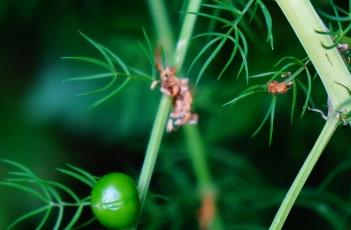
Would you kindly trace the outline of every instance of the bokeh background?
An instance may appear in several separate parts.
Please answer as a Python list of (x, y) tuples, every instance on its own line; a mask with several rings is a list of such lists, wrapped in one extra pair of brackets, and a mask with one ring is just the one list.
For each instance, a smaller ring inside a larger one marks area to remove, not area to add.
[[(88, 64), (62, 60), (61, 56), (90, 56), (100, 58), (99, 53), (78, 34), (79, 30), (113, 50), (129, 65), (150, 71), (150, 66), (136, 42), (144, 42), (142, 31), (144, 27), (156, 46), (156, 36), (146, 1), (70, 0), (55, 1), (33, 0), (20, 1), (0, 0), (0, 68), (1, 72), (0, 83), (0, 158), (17, 161), (29, 167), (42, 177), (58, 180), (85, 194), (90, 192), (83, 185), (58, 173), (54, 168), (62, 168), (68, 163), (81, 167), (97, 176), (114, 171), (126, 172), (137, 180), (160, 96), (158, 90), (150, 91), (148, 82), (134, 81), (112, 99), (93, 110), (88, 110), (89, 105), (102, 95), (78, 97), (77, 93), (97, 88), (102, 82), (62, 82), (67, 78), (95, 73), (98, 69)], [(237, 80), (235, 72), (239, 66), (232, 65), (221, 80), (217, 81), (219, 66), (223, 66), (230, 53), (230, 45), (224, 47), (217, 59), (212, 63), (195, 91), (195, 109), (200, 115), (199, 129), (206, 148), (206, 155), (213, 181), (217, 191), (219, 209), (226, 229), (264, 229), (268, 227), (284, 195), (316, 139), (324, 121), (319, 114), (308, 111), (303, 118), (296, 117), (292, 126), (290, 122), (291, 92), (278, 97), (272, 146), (268, 147), (268, 124), (256, 137), (250, 137), (263, 118), (270, 102), (270, 95), (254, 95), (233, 106), (221, 106), (237, 95), (246, 87), (243, 77)], [(308, 181), (305, 189), (288, 219), (285, 229), (351, 229), (351, 222), (347, 220), (351, 212), (350, 169), (351, 165), (350, 128), (338, 129)], [(197, 229), (197, 215), (200, 203), (196, 179), (184, 143), (184, 134), (180, 130), (164, 136), (151, 187), (152, 197), (147, 205), (142, 224), (142, 229)], [(273, 17), (274, 51), (266, 41), (266, 31), (264, 25), (252, 24), (253, 36), (247, 36), (250, 45), (249, 60), (250, 74), (270, 71), (274, 63), (284, 56), (294, 56), (301, 58), (306, 56), (296, 37), (274, 1), (265, 1)], [(4, 229), (19, 214), (36, 207), (38, 201), (23, 193), (10, 189), (0, 187), (0, 229)], [(181, 24), (183, 1), (167, 1), (167, 6), (177, 35)], [(318, 108), (326, 111), (326, 95), (320, 81), (317, 77), (313, 82), (313, 98)], [(346, 165), (325, 190), (321, 192), (317, 189), (340, 164)], [(186, 69), (204, 43), (193, 41), (185, 63)], [(208, 19), (199, 18), (195, 33), (205, 32), (208, 28)], [(327, 1), (313, 1), (315, 7), (328, 11)], [(22, 224), (18, 229), (32, 229), (37, 219)], [(305, 97), (301, 93), (298, 98), (298, 113), (300, 113)], [(201, 64), (193, 69), (189, 77), (193, 83)], [(7, 168), (0, 164), (0, 178), (6, 177)], [(95, 222), (90, 229), (101, 229)], [(348, 7), (345, 2), (339, 0), (341, 7)], [(86, 210), (86, 216), (92, 215)]]

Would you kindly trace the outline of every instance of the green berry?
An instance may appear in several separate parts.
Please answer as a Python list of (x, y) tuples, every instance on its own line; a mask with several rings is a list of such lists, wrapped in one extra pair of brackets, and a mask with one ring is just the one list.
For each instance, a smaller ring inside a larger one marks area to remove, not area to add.
[(92, 190), (91, 203), (92, 211), (99, 222), (108, 229), (123, 229), (131, 227), (135, 224), (139, 216), (140, 204), (136, 186), (133, 180), (125, 174), (121, 173), (109, 173), (101, 178), (95, 185)]

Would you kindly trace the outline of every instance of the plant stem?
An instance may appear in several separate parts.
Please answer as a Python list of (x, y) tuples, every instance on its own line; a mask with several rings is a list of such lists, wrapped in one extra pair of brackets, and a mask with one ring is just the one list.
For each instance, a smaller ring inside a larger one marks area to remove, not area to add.
[(166, 8), (164, 2), (164, 0), (148, 0), (148, 3), (151, 15), (153, 19), (154, 25), (158, 25), (155, 27), (159, 44), (157, 45), (161, 45), (163, 50), (165, 51), (166, 56), (170, 56), (173, 52), (174, 48), (174, 38), (172, 28), (170, 24), (166, 12), (167, 14)]
[[(174, 63), (177, 70), (181, 70), (185, 57), (186, 52), (191, 39), (191, 37), (194, 27), (197, 16), (194, 14), (186, 14), (182, 26), (182, 30), (181, 30), (179, 38), (177, 42), (176, 51), (174, 57)], [(187, 11), (185, 12), (191, 12), (196, 13), (200, 10), (201, 0), (190, 0), (188, 4)]]
[(169, 111), (171, 104), (170, 98), (163, 96), (161, 99), (156, 117), (154, 123), (148, 145), (147, 149), (139, 179), (138, 184), (139, 197), (141, 202), (141, 208), (143, 206), (147, 193), (151, 178), (153, 172), (157, 157), (162, 138), (165, 128), (165, 124), (166, 124)]
[[(171, 105), (171, 99), (165, 96), (162, 96), (152, 130), (149, 141), (138, 184), (139, 195), (141, 204), (141, 207), (143, 207), (147, 193), (151, 178), (155, 165), (158, 154), (159, 149), (164, 131), (166, 126), (167, 118)], [(175, 52), (175, 65), (177, 69), (181, 69), (185, 56), (190, 40), (196, 18), (196, 15), (188, 14), (185, 17), (179, 39), (182, 45), (178, 45)], [(199, 11), (200, 5), (201, 0), (190, 0), (188, 6), (188, 11), (195, 12)], [(151, 8), (156, 9), (159, 7), (153, 5), (159, 3), (159, 1), (149, 1)], [(152, 14), (158, 14), (153, 16), (156, 19), (160, 12), (155, 11), (151, 10)], [(161, 21), (155, 25), (159, 27), (158, 31), (163, 31), (159, 25), (159, 23), (165, 23)], [(159, 20), (154, 20), (157, 22)], [(168, 53), (169, 51), (165, 51)]]
[[(321, 79), (326, 90), (332, 106), (331, 110), (339, 107), (338, 106), (350, 97), (347, 88), (351, 88), (351, 76), (340, 54), (336, 48), (326, 49), (321, 45), (331, 46), (333, 42), (330, 36), (319, 34), (315, 31), (321, 31), (326, 32), (327, 28), (317, 14), (309, 0), (275, 0), (287, 18), (295, 33), (299, 39), (306, 52), (317, 71)], [(346, 112), (351, 110), (351, 105), (344, 108)]]
[(318, 138), (300, 170), (284, 199), (280, 206), (280, 207), (270, 227), (270, 230), (277, 230), (281, 229), (292, 207), (304, 185), (307, 179), (311, 173), (317, 161), (321, 155), (325, 147), (329, 141), (337, 127), (339, 121), (336, 117), (336, 113), (332, 113), (333, 116), (330, 116), (324, 126)]
[[(187, 149), (197, 180), (199, 184), (199, 190), (202, 197), (208, 196), (208, 195), (212, 196), (216, 199), (216, 192), (213, 186), (206, 159), (206, 153), (202, 139), (197, 126), (188, 125), (183, 127), (186, 145), (187, 145)], [(223, 229), (221, 219), (218, 211), (215, 207), (215, 215), (208, 229), (216, 229), (218, 230)], [(214, 198), (214, 203), (216, 200)]]
[(205, 156), (205, 152), (202, 141), (200, 136), (199, 131), (196, 126), (188, 125), (187, 125), (183, 127), (183, 128), (185, 136), (185, 141), (189, 156), (193, 165), (194, 170), (199, 184), (200, 191), (211, 189), (212, 185), (210, 175), (207, 166), (207, 164)]
[[(184, 60), (186, 52), (195, 23), (196, 17), (195, 15), (192, 16), (188, 14), (185, 18), (183, 23), (183, 27), (178, 40), (177, 47), (174, 57), (173, 56), (173, 37), (171, 32), (172, 30), (168, 18), (165, 14), (165, 8), (162, 0), (148, 0), (153, 17), (159, 40), (167, 57), (175, 59), (169, 61), (174, 64), (177, 70), (180, 71)], [(199, 184), (201, 196), (211, 193), (215, 196), (215, 192), (212, 185), (206, 160), (204, 148), (197, 126), (186, 126), (182, 129), (184, 130), (188, 153), (191, 159), (196, 176)], [(199, 10), (201, 1), (190, 1), (188, 7), (187, 12), (196, 12)], [(216, 215), (211, 225), (211, 229), (223, 229), (221, 226), (220, 218)]]
[[(333, 134), (338, 125), (339, 119), (338, 112), (347, 113), (351, 111), (351, 103), (341, 107), (342, 104), (350, 98), (347, 88), (351, 88), (351, 76), (340, 54), (336, 48), (330, 49), (325, 49), (322, 45), (331, 46), (333, 42), (330, 36), (318, 34), (316, 31), (326, 32), (327, 30), (321, 19), (320, 19), (309, 0), (275, 0), (285, 15), (317, 71), (327, 92), (330, 104), (328, 118), (326, 123), (321, 133), (295, 179), (281, 205), (270, 227), (271, 230), (277, 230), (281, 229), (296, 199), (320, 156)], [(343, 111), (334, 111), (341, 108)]]

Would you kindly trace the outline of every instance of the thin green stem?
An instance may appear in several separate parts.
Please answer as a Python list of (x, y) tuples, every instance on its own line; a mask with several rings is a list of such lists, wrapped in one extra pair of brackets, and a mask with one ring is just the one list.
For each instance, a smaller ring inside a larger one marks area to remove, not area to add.
[(303, 187), (307, 179), (311, 173), (315, 165), (322, 153), (325, 147), (329, 141), (337, 127), (339, 120), (334, 112), (329, 117), (326, 123), (312, 149), (305, 161), (294, 181), (284, 199), (269, 229), (272, 230), (280, 230), (285, 222), (290, 211), (292, 207)]
[(163, 96), (161, 99), (156, 117), (154, 123), (151, 134), (146, 153), (144, 160), (143, 165), (138, 183), (138, 187), (139, 195), (141, 202), (141, 207), (142, 207), (146, 197), (149, 185), (154, 168), (158, 153), (167, 120), (168, 115), (170, 106), (171, 106), (171, 102), (170, 98)]
[[(171, 99), (165, 96), (162, 96), (158, 111), (156, 116), (149, 141), (147, 149), (138, 184), (139, 195), (142, 207), (145, 201), (151, 178), (155, 165), (158, 154), (159, 149), (165, 128), (169, 111), (171, 106)], [(181, 69), (190, 40), (196, 18), (196, 15), (187, 14), (185, 17), (179, 39), (182, 45), (178, 45), (175, 52), (175, 65), (177, 69)], [(189, 0), (188, 11), (197, 12), (200, 7), (200, 0)], [(165, 13), (166, 12), (161, 13), (152, 9), (158, 9), (159, 6), (154, 5), (160, 2), (150, 0), (149, 3), (150, 3), (151, 13), (156, 15), (152, 16), (157, 19), (158, 15)], [(158, 29), (156, 31), (163, 31), (164, 25), (160, 25), (166, 21), (155, 20), (155, 24)], [(171, 51), (166, 50), (167, 53)], [(163, 37), (163, 34), (159, 35)]]
[[(202, 139), (197, 126), (188, 125), (183, 128), (185, 136), (184, 135), (188, 153), (199, 185), (199, 191), (201, 196), (205, 196), (209, 194), (213, 195), (216, 199), (216, 192), (213, 186), (206, 159), (206, 151), (203, 144)], [(217, 208), (215, 215), (211, 224), (208, 229), (213, 229), (219, 230), (223, 229), (221, 219)]]
[(196, 175), (200, 190), (201, 191), (212, 189), (211, 179), (210, 176), (205, 156), (205, 152), (203, 143), (199, 133), (199, 131), (196, 126), (192, 126), (188, 125), (183, 127), (183, 131), (184, 130), (186, 146), (188, 151), (189, 157), (191, 158), (191, 162), (193, 165), (194, 171)]
[(166, 8), (164, 2), (164, 0), (148, 0), (149, 9), (154, 22), (154, 25), (158, 25), (155, 28), (156, 30), (158, 41), (162, 47), (168, 56), (172, 53), (173, 53), (174, 47), (174, 38), (172, 28), (168, 20)]
[[(194, 14), (186, 14), (182, 27), (179, 38), (177, 42), (176, 51), (174, 57), (174, 63), (177, 70), (181, 70), (185, 57), (191, 38), (195, 23), (197, 16)], [(187, 12), (193, 12), (197, 13), (199, 11), (201, 3), (201, 0), (190, 0), (187, 8)]]
[[(174, 64), (177, 70), (180, 71), (182, 67), (195, 23), (196, 19), (196, 15), (186, 15), (183, 23), (183, 27), (178, 40), (175, 54), (173, 55), (172, 47), (173, 42), (171, 32), (166, 31), (172, 31), (168, 18), (163, 12), (160, 13), (161, 18), (157, 18), (159, 12), (165, 10), (163, 3), (163, 1), (155, 0), (149, 0), (150, 7), (158, 33), (158, 37), (162, 45), (163, 44), (168, 44), (167, 46), (163, 46), (165, 53), (170, 60), (169, 61)], [(198, 179), (201, 194), (205, 194), (208, 192), (214, 193), (205, 157), (205, 153), (199, 132), (196, 126), (186, 126), (184, 128), (187, 147), (195, 173)], [(190, 1), (187, 10), (189, 12), (196, 12), (199, 10), (201, 1)], [(214, 219), (211, 229), (222, 229), (220, 219), (219, 221), (218, 214)], [(158, 3), (158, 9), (152, 5)]]
[(69, 203), (65, 202), (57, 203), (53, 202), (49, 203), (50, 206), (55, 207), (70, 207), (85, 206), (90, 206), (91, 204), (90, 200), (89, 202), (85, 202)]

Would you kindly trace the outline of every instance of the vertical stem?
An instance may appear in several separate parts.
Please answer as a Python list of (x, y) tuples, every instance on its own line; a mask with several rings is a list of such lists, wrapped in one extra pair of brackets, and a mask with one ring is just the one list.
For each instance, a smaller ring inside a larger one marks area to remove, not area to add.
[[(172, 30), (168, 19), (164, 12), (166, 11), (162, 1), (158, 0), (149, 0), (150, 9), (153, 16), (155, 26), (158, 33), (158, 38), (162, 45), (167, 57), (175, 59), (169, 61), (174, 64), (177, 70), (180, 71), (185, 58), (186, 50), (187, 50), (196, 19), (196, 15), (187, 14), (184, 20), (182, 29), (178, 41), (175, 54), (173, 56), (172, 46), (173, 42), (171, 34)], [(185, 126), (184, 129), (187, 148), (199, 184), (201, 195), (207, 195), (208, 192), (215, 196), (212, 185), (205, 156), (205, 153), (199, 132), (196, 126)], [(201, 1), (190, 1), (186, 12), (196, 12), (199, 10)], [(222, 229), (220, 219), (216, 214), (210, 229)], [(153, 5), (157, 3), (157, 7)]]
[(138, 187), (139, 195), (141, 203), (142, 208), (147, 194), (147, 193), (151, 178), (153, 172), (157, 157), (162, 138), (167, 120), (169, 110), (171, 103), (170, 98), (163, 96), (161, 99), (156, 117), (154, 123), (151, 134), (146, 153), (144, 160), (143, 165), (138, 183)]
[(167, 56), (169, 56), (173, 53), (174, 47), (174, 38), (172, 28), (170, 24), (166, 12), (167, 14), (166, 8), (164, 2), (164, 0), (148, 0), (149, 9), (154, 22), (154, 25), (158, 25), (155, 27), (156, 31), (159, 44), (157, 45), (161, 45)]
[[(318, 34), (316, 31), (326, 32), (327, 29), (313, 7), (309, 0), (275, 0), (285, 15), (317, 71), (327, 92), (329, 100), (331, 105), (329, 109), (328, 119), (321, 133), (295, 179), (281, 205), (270, 227), (271, 230), (277, 230), (281, 229), (295, 201), (321, 154), (335, 130), (339, 120), (335, 109), (339, 109), (350, 96), (347, 88), (351, 88), (351, 76), (340, 54), (336, 48), (330, 49), (326, 49), (321, 45), (331, 46), (333, 42), (330, 36)], [(351, 109), (351, 104), (341, 107), (343, 113), (348, 113)]]
[[(177, 42), (176, 51), (174, 57), (174, 63), (177, 70), (181, 70), (190, 41), (191, 37), (194, 27), (197, 16), (194, 14), (186, 14), (182, 27), (179, 38)], [(190, 0), (187, 8), (187, 12), (193, 12), (195, 13), (199, 11), (201, 3), (201, 0)]]
[[(333, 42), (330, 36), (319, 34), (315, 31), (321, 31), (326, 32), (327, 28), (317, 14), (309, 0), (275, 0), (285, 15), (317, 71), (321, 79), (326, 90), (332, 106), (332, 110), (338, 108), (340, 104), (350, 97), (347, 88), (351, 88), (351, 76), (340, 54), (336, 48), (330, 49), (326, 49), (321, 45), (331, 46)], [(344, 110), (349, 111), (351, 110), (351, 104)]]
[[(138, 184), (139, 195), (141, 203), (141, 208), (143, 207), (149, 186), (151, 178), (155, 165), (158, 154), (159, 149), (165, 128), (169, 111), (171, 106), (171, 99), (165, 96), (162, 96), (152, 130), (150, 137), (141, 172), (139, 179)], [(175, 65), (177, 69), (181, 69), (185, 56), (190, 40), (196, 18), (196, 15), (188, 14), (185, 17), (179, 39), (182, 45), (178, 45), (175, 52), (176, 62), (175, 60)], [(201, 0), (189, 0), (188, 11), (195, 12), (199, 11), (200, 5)], [(155, 4), (159, 4), (159, 1), (154, 0), (150, 0), (149, 3), (151, 8), (152, 8), (151, 12), (156, 15), (152, 16), (157, 20), (158, 15), (162, 15), (166, 12), (161, 13), (152, 9), (161, 9)], [(159, 31), (163, 31), (164, 26), (160, 26)], [(158, 26), (166, 21), (160, 21), (160, 23), (157, 23)]]
[(208, 228), (214, 230), (214, 229), (219, 230), (223, 229), (222, 222), (218, 210), (216, 210), (216, 192), (213, 186), (206, 159), (206, 150), (204, 149), (204, 145), (202, 141), (201, 136), (197, 127), (197, 126), (188, 125), (183, 127), (187, 149), (197, 180), (199, 184), (199, 189), (202, 197), (205, 198), (209, 195), (214, 198), (213, 203), (215, 210), (214, 216), (212, 218), (212, 222)]
[(193, 126), (187, 125), (183, 127), (185, 136), (185, 139), (189, 156), (190, 156), (193, 166), (199, 185), (200, 191), (209, 190), (207, 189), (212, 189), (211, 180), (207, 166), (207, 164), (205, 156), (205, 152), (202, 141), (200, 137), (199, 131), (196, 126)]
[(269, 229), (272, 230), (280, 230), (285, 222), (290, 211), (305, 183), (315, 165), (333, 134), (337, 126), (339, 120), (336, 117), (336, 113), (331, 113), (327, 121), (318, 138), (300, 170), (289, 190), (280, 206), (280, 207)]

